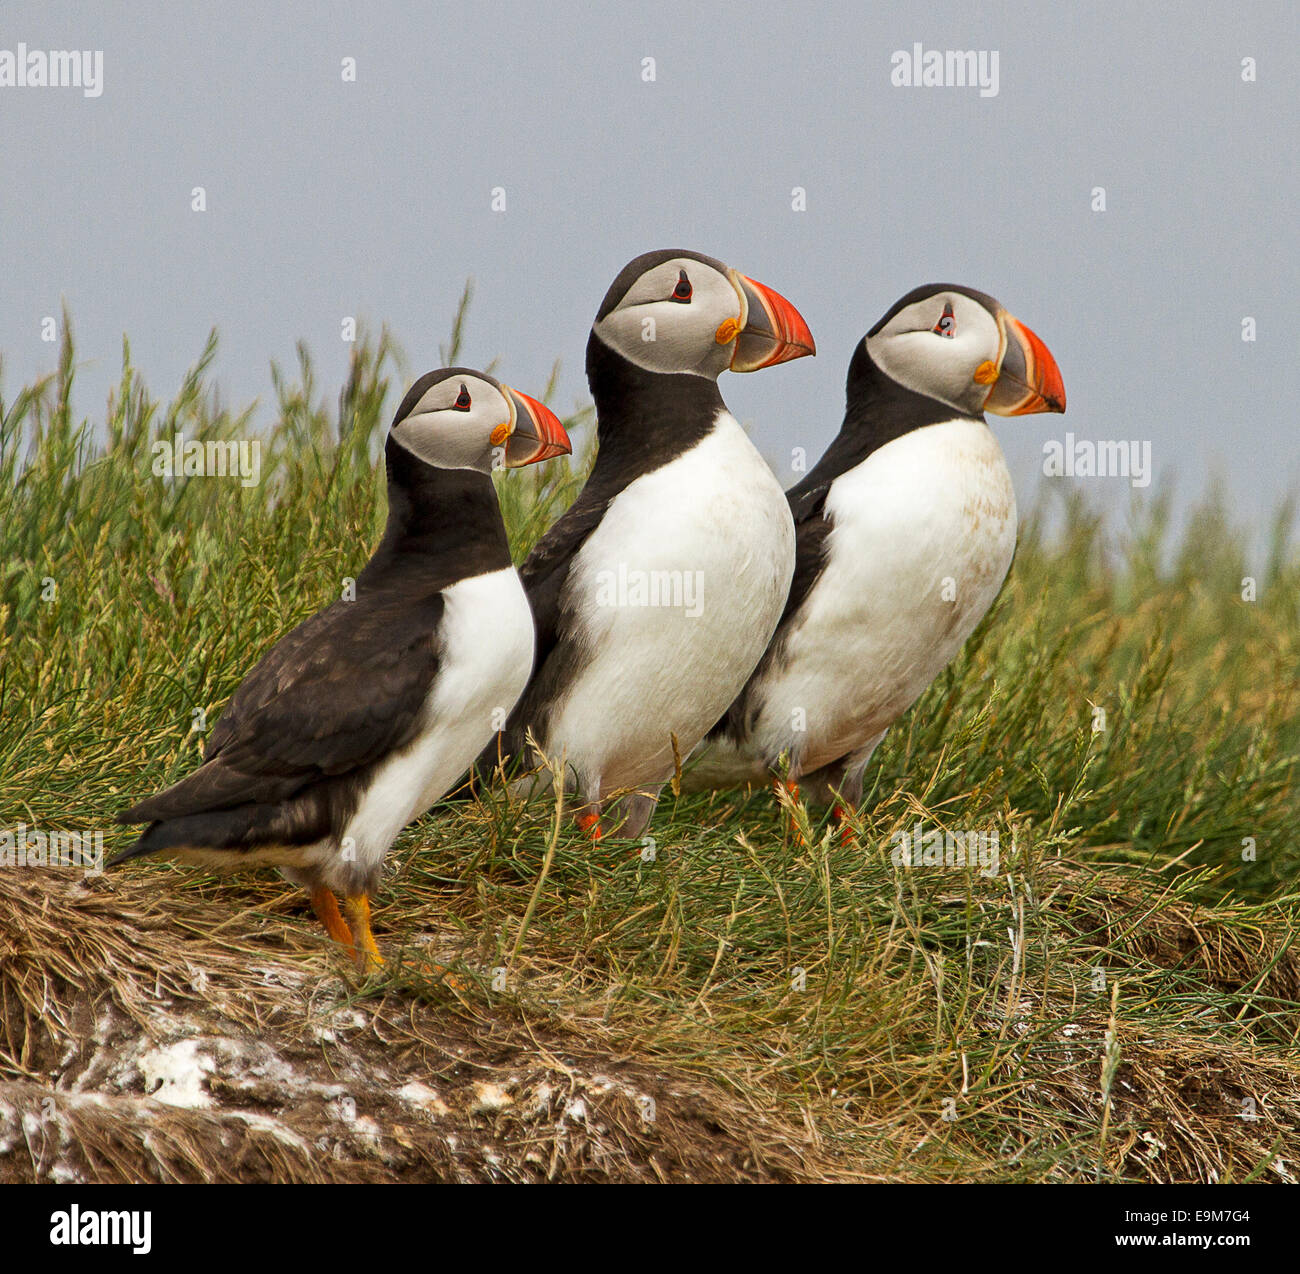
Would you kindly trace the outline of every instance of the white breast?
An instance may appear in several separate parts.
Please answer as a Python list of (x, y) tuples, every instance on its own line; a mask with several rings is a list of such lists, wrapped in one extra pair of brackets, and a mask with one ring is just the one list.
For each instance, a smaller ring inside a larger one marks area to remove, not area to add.
[(763, 653), (783, 609), (794, 567), (793, 525), (782, 489), (733, 416), (723, 411), (713, 431), (691, 451), (629, 485), (614, 500), (577, 557), (562, 604), (576, 613), (587, 661), (551, 715), (545, 747), (549, 757), (564, 754), (587, 796), (664, 780), (673, 768), (670, 734), (675, 734), (684, 758), (730, 703)]
[(827, 545), (827, 565), (792, 626), (785, 650), (760, 689), (762, 707), (749, 749), (751, 761), (788, 751), (804, 774), (847, 755), (886, 729), (912, 704), (961, 647), (997, 596), (1014, 554), (1017, 520), (1014, 492), (1000, 446), (985, 423), (955, 419), (913, 431), (885, 445), (832, 484), (825, 506), (834, 523)]
[(432, 806), (460, 777), (500, 728), (523, 690), (531, 672), (534, 643), (532, 614), (514, 567), (462, 580), (444, 591), (445, 609), (438, 636), (440, 647), (439, 668), (426, 700), (418, 736), (404, 749), (380, 765), (344, 835), (354, 838), (358, 868), (377, 867), (401, 828)]

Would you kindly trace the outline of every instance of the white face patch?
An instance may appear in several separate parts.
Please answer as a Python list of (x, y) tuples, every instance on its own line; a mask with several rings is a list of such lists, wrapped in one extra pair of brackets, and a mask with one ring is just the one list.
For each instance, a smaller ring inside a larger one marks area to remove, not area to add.
[(616, 306), (594, 328), (604, 342), (639, 367), (653, 372), (694, 374), (714, 379), (728, 367), (735, 348), (734, 337), (721, 345), (716, 338), (719, 327), (730, 318), (738, 325), (742, 318), (742, 297), (730, 279), (713, 267), (692, 258), (675, 258), (657, 265), (640, 276)]
[(1000, 365), (1002, 337), (997, 321), (985, 306), (960, 292), (940, 291), (899, 311), (884, 328), (866, 339), (867, 352), (879, 368), (905, 388), (939, 400), (967, 414), (980, 415), (991, 385), (975, 380), (975, 372), (985, 361)]
[(395, 440), (423, 461), (435, 467), (449, 469), (469, 469), (490, 473), (496, 447), (504, 445), (512, 418), (512, 408), (500, 387), (487, 379), (470, 374), (458, 374), (444, 378), (430, 387), (407, 415), (391, 430)]

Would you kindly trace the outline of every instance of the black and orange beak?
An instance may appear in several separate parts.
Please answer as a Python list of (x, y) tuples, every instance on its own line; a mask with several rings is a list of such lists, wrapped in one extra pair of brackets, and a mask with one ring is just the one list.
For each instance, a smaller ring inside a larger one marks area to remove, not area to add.
[(999, 310), (997, 317), (1003, 340), (1003, 353), (984, 406), (986, 410), (1005, 416), (1066, 411), (1066, 400), (1062, 377), (1054, 358), (1042, 340), (1026, 325), (1005, 311)]
[(542, 403), (506, 386), (502, 387), (512, 408), (511, 430), (505, 443), (504, 466), (510, 468), (521, 467), (573, 452), (571, 442), (559, 418)]
[[(816, 353), (815, 344), (805, 320), (791, 303), (774, 290), (732, 270), (729, 275), (741, 298), (742, 313), (738, 321), (730, 369), (739, 372), (753, 371)], [(719, 341), (725, 335), (720, 328)]]

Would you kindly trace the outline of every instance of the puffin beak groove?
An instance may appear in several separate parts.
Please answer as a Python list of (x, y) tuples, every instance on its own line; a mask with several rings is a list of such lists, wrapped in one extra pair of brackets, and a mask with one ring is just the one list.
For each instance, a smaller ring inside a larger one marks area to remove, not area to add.
[(506, 386), (502, 387), (511, 405), (514, 416), (514, 427), (505, 443), (504, 467), (517, 468), (573, 452), (571, 442), (559, 418), (542, 403)]
[(742, 304), (739, 332), (730, 366), (731, 370), (739, 372), (752, 371), (815, 353), (815, 345), (805, 320), (795, 307), (777, 292), (735, 271), (731, 271), (732, 280), (741, 296)]
[(1028, 326), (1005, 311), (999, 311), (998, 322), (1002, 332), (1004, 349), (997, 377), (993, 383), (985, 403), (985, 410), (1006, 416), (1066, 411), (1066, 400), (1062, 377), (1054, 358), (1043, 341)]

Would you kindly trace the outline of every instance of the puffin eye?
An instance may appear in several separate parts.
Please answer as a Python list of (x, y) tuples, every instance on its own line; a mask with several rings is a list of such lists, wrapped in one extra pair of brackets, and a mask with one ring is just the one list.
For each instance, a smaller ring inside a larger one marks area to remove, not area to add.
[(471, 409), (471, 398), (465, 385), (462, 383), (460, 386), (459, 394), (452, 406), (454, 410), (467, 411)]
[(951, 303), (945, 303), (943, 314), (932, 330), (935, 334), (952, 339), (955, 335), (955, 317)]
[(670, 299), (677, 302), (687, 303), (691, 300), (693, 293), (692, 286), (684, 269), (679, 271), (679, 278)]

